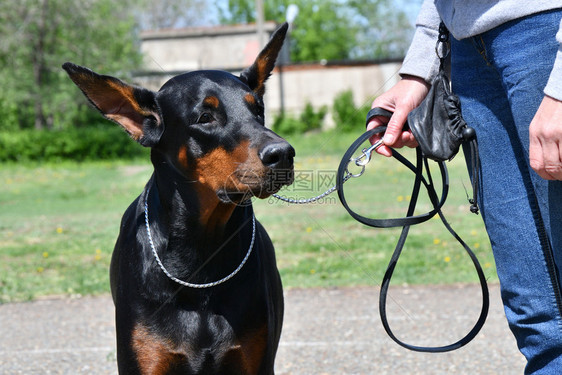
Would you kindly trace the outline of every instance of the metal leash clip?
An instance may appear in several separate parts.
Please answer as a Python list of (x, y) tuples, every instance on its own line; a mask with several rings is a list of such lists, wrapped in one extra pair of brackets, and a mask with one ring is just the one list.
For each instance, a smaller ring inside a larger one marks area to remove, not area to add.
[(360, 177), (364, 173), (366, 165), (370, 162), (371, 158), (372, 152), (375, 151), (384, 144), (383, 140), (381, 138), (368, 148), (364, 148), (361, 155), (355, 158), (351, 158), (348, 163), (354, 162), (357, 167), (361, 167), (361, 170), (357, 173), (354, 174), (349, 171), (346, 166), (346, 172), (347, 176), (352, 177)]

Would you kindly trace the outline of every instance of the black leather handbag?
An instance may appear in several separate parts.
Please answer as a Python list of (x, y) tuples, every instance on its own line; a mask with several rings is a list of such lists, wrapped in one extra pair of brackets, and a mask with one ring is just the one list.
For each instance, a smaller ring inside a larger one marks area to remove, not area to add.
[(443, 161), (450, 160), (457, 154), (462, 143), (476, 141), (476, 134), (473, 128), (468, 127), (462, 116), (459, 98), (451, 90), (451, 85), (444, 67), (450, 52), (450, 41), (449, 32), (442, 22), (439, 28), (439, 35), (436, 47), (436, 52), (440, 60), (439, 72), (433, 81), (428, 95), (416, 109), (412, 110), (408, 116), (408, 126), (419, 145), (424, 156), (435, 161)]
[(433, 81), (429, 93), (419, 106), (410, 112), (408, 116), (408, 125), (410, 130), (415, 138), (425, 157), (437, 161), (443, 161), (450, 160), (457, 154), (462, 143), (475, 140), (476, 135), (474, 129), (468, 126), (462, 117), (459, 98), (451, 92), (449, 79), (442, 68), (438, 74)]

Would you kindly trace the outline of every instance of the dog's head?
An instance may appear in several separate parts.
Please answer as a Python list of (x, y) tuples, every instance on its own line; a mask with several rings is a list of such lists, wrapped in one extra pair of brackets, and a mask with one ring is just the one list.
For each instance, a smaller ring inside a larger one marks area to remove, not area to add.
[(107, 118), (121, 125), (131, 137), (144, 146), (150, 147), (188, 180), (197, 182), (207, 189), (212, 189), (222, 202), (242, 202), (250, 196), (266, 197), (293, 181), (293, 164), (294, 150), (286, 141), (264, 126), (264, 101), (265, 83), (273, 69), (287, 31), (287, 23), (274, 32), (271, 39), (258, 56), (252, 66), (243, 71), (239, 77), (223, 71), (196, 71), (176, 76), (165, 83), (158, 92), (129, 85), (113, 77), (100, 75), (86, 68), (69, 63), (62, 65), (70, 77), (95, 107)]

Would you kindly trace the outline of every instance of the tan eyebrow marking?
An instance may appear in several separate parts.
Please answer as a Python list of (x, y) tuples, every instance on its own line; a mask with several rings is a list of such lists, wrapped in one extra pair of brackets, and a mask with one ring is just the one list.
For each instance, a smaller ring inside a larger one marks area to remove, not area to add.
[(254, 96), (252, 94), (248, 93), (245, 96), (245, 101), (252, 105), (256, 104), (256, 100)]
[(219, 100), (217, 97), (213, 96), (207, 96), (203, 101), (203, 103), (210, 106), (214, 108), (218, 108), (219, 106)]

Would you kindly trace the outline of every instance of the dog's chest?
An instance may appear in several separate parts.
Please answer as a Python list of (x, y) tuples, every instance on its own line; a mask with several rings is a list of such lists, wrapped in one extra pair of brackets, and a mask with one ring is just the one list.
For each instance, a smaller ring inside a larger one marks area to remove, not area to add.
[(133, 345), (141, 368), (153, 367), (157, 362), (161, 362), (162, 373), (173, 373), (180, 371), (197, 374), (222, 373), (241, 373), (250, 374), (257, 373), (266, 348), (267, 336), (267, 329), (256, 329), (251, 333), (246, 332), (243, 336), (237, 336), (234, 328), (223, 316), (198, 312), (185, 312), (166, 322), (171, 323), (176, 320), (171, 326), (162, 329), (166, 334), (158, 334), (144, 326), (137, 327), (133, 339)]

